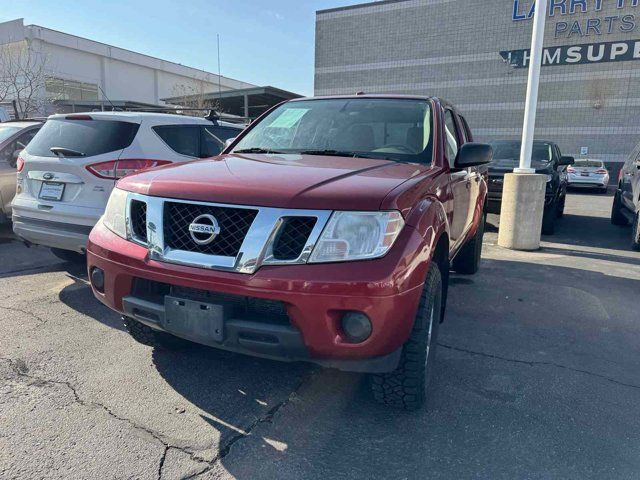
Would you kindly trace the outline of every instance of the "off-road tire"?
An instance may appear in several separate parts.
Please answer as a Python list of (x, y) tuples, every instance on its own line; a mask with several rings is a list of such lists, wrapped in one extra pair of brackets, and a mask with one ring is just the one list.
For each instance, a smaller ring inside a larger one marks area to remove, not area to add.
[(154, 347), (158, 347), (169, 350), (185, 349), (193, 343), (166, 333), (157, 331), (129, 317), (123, 316), (122, 319), (127, 332), (138, 342), (144, 345)]
[(611, 224), (619, 226), (624, 226), (628, 225), (628, 220), (626, 216), (621, 212), (624, 207), (622, 204), (621, 194), (621, 190), (617, 189), (614, 197), (611, 216)]
[(632, 249), (636, 251), (640, 251), (640, 210), (636, 213), (635, 217), (632, 232)]
[(474, 237), (463, 246), (454, 259), (452, 263), (453, 270), (461, 274), (472, 275), (476, 273), (479, 269), (482, 253), (482, 248), (485, 224), (485, 216), (482, 214), (480, 222)]
[(73, 251), (55, 248), (50, 249), (54, 256), (65, 262), (78, 265), (85, 264), (86, 262), (86, 255), (78, 253)]
[(370, 382), (374, 398), (378, 402), (391, 407), (407, 410), (416, 410), (422, 407), (425, 403), (434, 365), (438, 332), (441, 321), (441, 305), (443, 293), (442, 278), (437, 264), (433, 261), (428, 272), (411, 334), (403, 347), (398, 367), (392, 373), (370, 374)]
[(555, 233), (555, 229), (557, 217), (558, 204), (555, 199), (552, 204), (547, 208), (546, 207), (543, 214), (542, 229), (542, 235), (552, 235)]

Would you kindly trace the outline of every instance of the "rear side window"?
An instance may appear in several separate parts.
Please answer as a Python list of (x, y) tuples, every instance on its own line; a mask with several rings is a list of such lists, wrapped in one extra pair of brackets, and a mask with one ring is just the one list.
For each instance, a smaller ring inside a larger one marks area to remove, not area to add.
[(242, 129), (238, 128), (218, 126), (214, 126), (210, 127), (205, 128), (210, 131), (218, 138), (223, 142), (229, 139), (237, 136), (241, 133)]
[[(170, 148), (176, 153), (190, 157), (197, 158), (206, 158), (219, 155), (223, 148), (223, 143), (226, 138), (221, 138), (216, 134), (220, 132), (211, 126), (189, 125), (164, 125), (153, 127), (153, 129), (166, 144)], [(226, 132), (227, 138), (231, 138), (241, 131), (229, 127), (229, 132)]]
[(201, 152), (200, 157), (205, 158), (214, 156), (219, 155), (223, 148), (223, 140), (216, 136), (213, 131), (212, 127), (203, 127), (201, 130)]
[(132, 142), (140, 126), (135, 123), (107, 120), (81, 120), (53, 119), (46, 122), (27, 147), (27, 152), (32, 155), (50, 157), (57, 156), (49, 150), (53, 147), (60, 147), (79, 152), (88, 157), (121, 150), (129, 146)]
[(168, 146), (174, 151), (179, 154), (191, 157), (200, 157), (200, 127), (193, 125), (170, 125), (166, 126), (157, 126), (152, 128)]

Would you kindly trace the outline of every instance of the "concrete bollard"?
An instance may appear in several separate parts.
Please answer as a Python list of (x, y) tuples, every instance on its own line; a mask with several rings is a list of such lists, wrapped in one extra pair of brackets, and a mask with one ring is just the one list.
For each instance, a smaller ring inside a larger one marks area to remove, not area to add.
[(532, 251), (540, 248), (541, 231), (544, 208), (546, 181), (546, 175), (532, 174), (511, 173), (505, 175), (503, 189), (498, 245), (509, 249), (527, 251)]

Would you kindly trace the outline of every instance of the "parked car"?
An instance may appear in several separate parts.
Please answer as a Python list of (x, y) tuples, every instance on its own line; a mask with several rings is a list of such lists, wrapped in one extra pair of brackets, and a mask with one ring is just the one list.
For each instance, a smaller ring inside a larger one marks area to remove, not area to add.
[(568, 178), (568, 187), (587, 188), (596, 188), (602, 193), (606, 193), (609, 185), (610, 177), (609, 172), (602, 160), (590, 159), (576, 159), (574, 165), (567, 168)]
[(42, 126), (42, 122), (36, 121), (10, 121), (0, 124), (0, 224), (8, 222), (11, 217), (11, 203), (15, 194), (16, 188), (16, 173), (18, 157), (20, 153), (27, 145)]
[[(567, 176), (566, 167), (574, 163), (574, 157), (562, 155), (556, 143), (545, 141), (534, 141), (533, 146), (531, 167), (539, 174), (547, 175), (547, 182), (545, 196), (545, 203), (542, 227), (542, 234), (550, 235), (555, 232), (556, 220), (562, 217), (564, 213), (568, 180)], [(491, 142), (493, 149), (493, 161), (489, 168), (488, 212), (499, 214), (501, 207), (504, 178), (505, 173), (510, 173), (519, 165), (521, 142), (514, 140), (502, 140)]]
[(452, 106), (433, 97), (359, 96), (292, 100), (277, 107), (247, 128), (218, 158), (139, 173), (120, 180), (112, 193), (104, 216), (91, 233), (86, 254), (93, 291), (99, 300), (123, 316), (125, 326), (134, 339), (148, 345), (172, 346), (180, 338), (236, 352), (282, 360), (302, 360), (345, 370), (371, 373), (373, 393), (377, 401), (411, 410), (423, 405), (437, 347), (438, 328), (444, 317), (450, 266), (459, 273), (476, 273), (481, 256), (486, 192), (485, 165), (491, 161), (491, 146), (473, 142), (467, 123)]
[(237, 135), (244, 127), (224, 122), (212, 122), (202, 118), (152, 113), (98, 112), (51, 116), (18, 160), (17, 194), (13, 203), (13, 227), (16, 234), (26, 242), (51, 247), (54, 254), (67, 261), (83, 260), (88, 234), (102, 214), (116, 181), (129, 173), (161, 165), (184, 162), (220, 154), (226, 139)]
[(611, 220), (613, 224), (623, 226), (632, 223), (632, 248), (637, 251), (640, 251), (640, 143), (628, 157), (620, 172), (612, 209)]

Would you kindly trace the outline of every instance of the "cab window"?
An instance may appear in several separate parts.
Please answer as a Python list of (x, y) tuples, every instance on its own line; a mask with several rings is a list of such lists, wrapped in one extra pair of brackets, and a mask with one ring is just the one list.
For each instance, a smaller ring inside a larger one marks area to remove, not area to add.
[(446, 153), (450, 168), (454, 168), (454, 164), (459, 148), (459, 137), (457, 128), (453, 114), (451, 110), (445, 110), (445, 125), (446, 147)]

